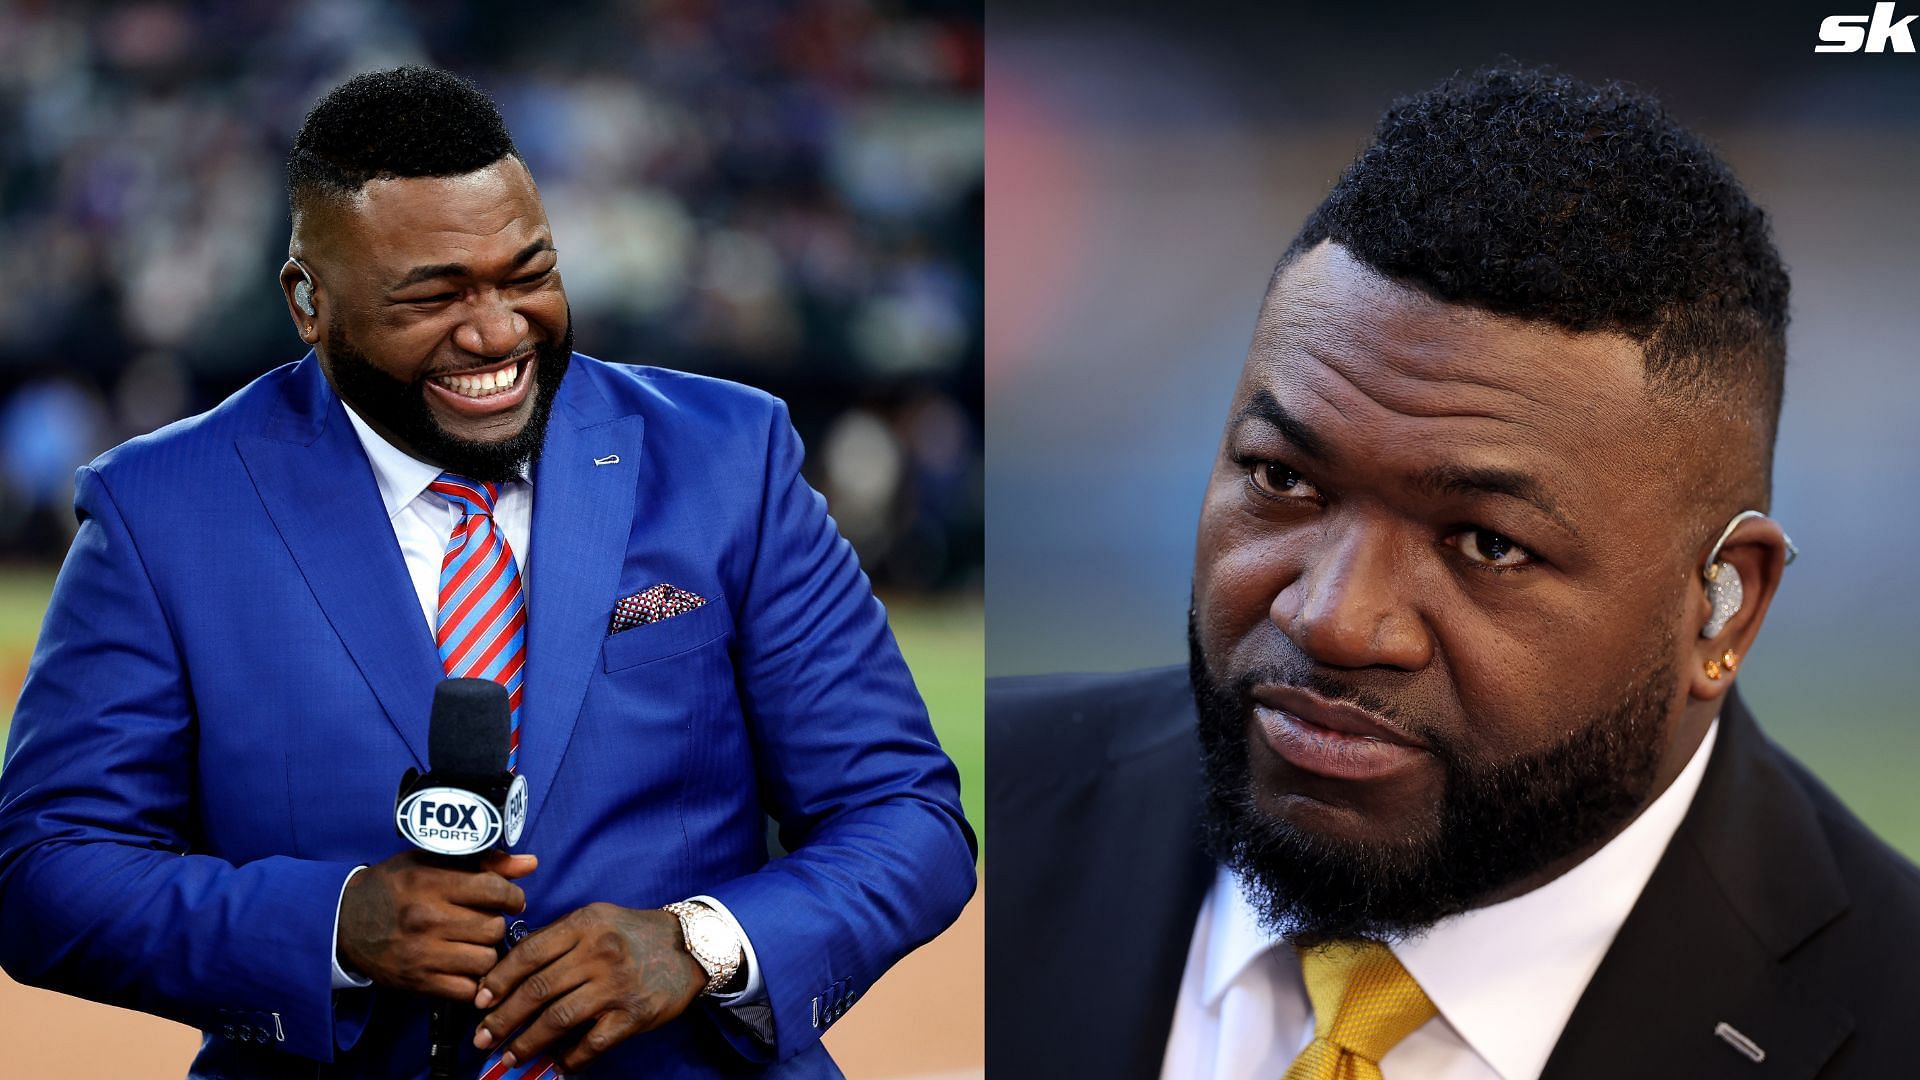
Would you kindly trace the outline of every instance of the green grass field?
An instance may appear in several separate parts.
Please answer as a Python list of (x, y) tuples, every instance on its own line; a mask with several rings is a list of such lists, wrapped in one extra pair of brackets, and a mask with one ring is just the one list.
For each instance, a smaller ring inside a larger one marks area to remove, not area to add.
[[(959, 768), (966, 814), (984, 840), (983, 784), (984, 754), (983, 688), (984, 658), (984, 611), (978, 595), (951, 599), (896, 598), (888, 600), (889, 619), (928, 706), (940, 740)], [(52, 571), (39, 568), (0, 568), (0, 739), (4, 739), (26, 666), (53, 583)]]
[(0, 568), (0, 737), (7, 731), (25, 670), (53, 584), (53, 572), (44, 568)]
[(985, 752), (984, 713), (984, 612), (982, 599), (977, 594), (960, 600), (888, 600), (889, 621), (930, 712), (939, 739), (960, 770), (964, 811), (985, 849), (984, 786)]

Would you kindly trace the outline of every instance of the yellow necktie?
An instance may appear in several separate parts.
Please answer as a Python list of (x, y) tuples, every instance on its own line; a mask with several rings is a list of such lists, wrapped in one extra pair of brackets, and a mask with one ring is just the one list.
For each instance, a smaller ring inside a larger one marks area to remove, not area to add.
[(1315, 1037), (1284, 1074), (1284, 1080), (1383, 1080), (1378, 1061), (1395, 1045), (1437, 1013), (1435, 1006), (1386, 946), (1371, 942), (1338, 943), (1300, 953), (1303, 975), (1315, 1018)]

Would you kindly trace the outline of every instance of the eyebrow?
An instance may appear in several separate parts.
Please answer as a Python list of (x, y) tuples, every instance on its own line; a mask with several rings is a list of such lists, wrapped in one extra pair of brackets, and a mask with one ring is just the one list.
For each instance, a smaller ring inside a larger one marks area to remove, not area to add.
[(1254, 390), (1248, 401), (1234, 417), (1235, 424), (1248, 420), (1258, 420), (1275, 428), (1305, 456), (1322, 461), (1328, 457), (1325, 442), (1303, 422), (1287, 412), (1267, 387)]
[[(471, 277), (472, 271), (467, 265), (458, 263), (446, 263), (415, 266), (390, 287), (389, 291), (396, 291), (425, 281), (446, 277)], [(543, 237), (532, 242), (515, 255), (509, 266), (517, 267), (542, 251), (554, 250), (550, 237)]]
[(1492, 495), (1508, 497), (1528, 503), (1552, 519), (1578, 538), (1581, 532), (1565, 517), (1537, 479), (1528, 474), (1510, 469), (1442, 464), (1423, 469), (1415, 478), (1415, 484), (1429, 492), (1454, 495)]
[[(1461, 496), (1488, 495), (1508, 497), (1527, 503), (1546, 515), (1577, 538), (1581, 532), (1562, 512), (1540, 482), (1530, 474), (1511, 469), (1443, 464), (1426, 468), (1414, 477), (1415, 485), (1429, 493)], [(1263, 422), (1273, 427), (1304, 456), (1323, 462), (1329, 457), (1325, 441), (1305, 423), (1284, 408), (1269, 389), (1255, 389), (1234, 418), (1236, 424), (1250, 419)]]

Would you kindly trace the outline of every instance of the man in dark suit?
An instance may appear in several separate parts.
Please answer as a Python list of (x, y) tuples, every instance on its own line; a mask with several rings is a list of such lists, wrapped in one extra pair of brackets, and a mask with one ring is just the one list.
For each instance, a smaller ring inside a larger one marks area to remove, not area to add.
[(1202, 507), (1185, 671), (1004, 680), (989, 687), (989, 813), (1006, 822), (989, 871), (988, 1065), (992, 1076), (1381, 1078), (1880, 1077), (1915, 1073), (1907, 1029), (1920, 994), (1920, 877), (1762, 733), (1732, 687), (1794, 549), (1766, 511), (1785, 360), (1788, 282), (1761, 212), (1713, 153), (1637, 91), (1509, 66), (1458, 78), (1396, 105), (1282, 257), (1266, 296)]
[[(800, 472), (802, 449), (780, 401), (733, 383), (577, 355), (557, 252), (537, 190), (490, 100), (447, 73), (406, 68), (360, 76), (333, 90), (306, 119), (288, 169), (294, 233), (281, 281), (291, 322), (314, 351), (259, 378), (215, 409), (118, 447), (78, 474), (78, 534), (61, 572), (16, 712), (0, 792), (0, 961), (17, 980), (171, 1017), (208, 1033), (192, 1074), (207, 1077), (417, 1077), (427, 1070), (429, 1001), (443, 998), (482, 1010), (460, 1035), (459, 1076), (542, 1078), (561, 1068), (614, 1076), (839, 1075), (818, 1038), (893, 962), (952, 922), (973, 888), (972, 834), (960, 814), (956, 779), (857, 560)], [(507, 758), (527, 787), (523, 853), (453, 868), (408, 850), (394, 829), (394, 789), (405, 769), (425, 767), (435, 686), (454, 676), (498, 681), (513, 715)], [(778, 819), (788, 855), (769, 860), (767, 817)], [(531, 931), (504, 956), (510, 919)]]

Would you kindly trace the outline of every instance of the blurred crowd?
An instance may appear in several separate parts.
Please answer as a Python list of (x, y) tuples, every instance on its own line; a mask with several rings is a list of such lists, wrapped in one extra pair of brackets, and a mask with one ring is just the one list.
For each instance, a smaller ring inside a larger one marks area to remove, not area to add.
[(212, 405), (260, 373), (302, 355), (274, 278), (287, 249), (284, 156), (307, 109), (330, 87), (358, 71), (415, 62), (470, 76), (499, 101), (553, 221), (581, 351), (608, 360), (664, 365), (747, 381), (785, 398), (809, 447), (808, 472), (883, 589), (975, 588), (982, 559), (981, 390), (982, 30), (978, 3), (824, 0), (511, 4), (446, 0), (211, 0), (102, 5), (0, 0), (0, 451), (0, 560), (58, 560), (71, 536), (71, 472), (106, 447)]

